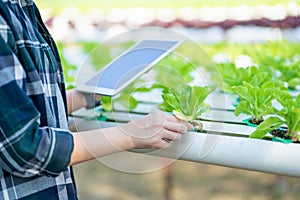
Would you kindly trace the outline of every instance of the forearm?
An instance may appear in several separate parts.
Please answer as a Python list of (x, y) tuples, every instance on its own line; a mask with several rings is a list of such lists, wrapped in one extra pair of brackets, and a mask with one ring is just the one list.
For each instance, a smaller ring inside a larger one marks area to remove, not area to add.
[(69, 165), (73, 165), (96, 158), (108, 155), (114, 153), (128, 150), (133, 148), (133, 143), (132, 138), (129, 134), (124, 134), (119, 127), (112, 127), (110, 128), (100, 129), (96, 130), (81, 132), (77, 132), (73, 133), (74, 143), (74, 147), (73, 151), (71, 155), (71, 161)]

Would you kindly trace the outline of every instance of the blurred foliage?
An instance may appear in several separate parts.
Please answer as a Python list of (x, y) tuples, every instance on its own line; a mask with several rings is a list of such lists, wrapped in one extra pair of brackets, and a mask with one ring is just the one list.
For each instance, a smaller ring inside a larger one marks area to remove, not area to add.
[[(284, 40), (279, 40), (269, 41), (262, 43), (251, 43), (247, 44), (235, 43), (231, 43), (223, 42), (211, 45), (212, 44), (203, 45), (203, 47), (207, 53), (211, 56), (218, 54), (223, 53), (227, 55), (229, 59), (233, 60), (238, 55), (244, 54), (248, 55), (258, 62), (262, 65), (270, 65), (281, 64), (287, 58), (291, 58), (299, 54), (300, 43), (296, 42), (292, 42), (282, 39)], [(274, 63), (269, 63), (272, 61)], [(276, 59), (276, 61), (273, 60)]]
[(191, 77), (191, 72), (195, 70), (197, 66), (195, 66), (190, 62), (174, 54), (171, 54), (160, 62), (159, 63), (153, 70), (157, 73), (155, 78), (156, 82), (157, 83), (169, 88), (177, 87), (180, 84), (186, 84), (192, 81), (194, 77)]
[[(129, 8), (133, 7), (156, 8), (167, 8), (176, 9), (184, 7), (190, 7), (219, 6), (231, 6), (250, 5), (267, 4), (265, 5), (286, 4), (292, 1), (288, 0), (264, 0), (263, 2), (259, 0), (228, 0), (224, 1), (214, 0), (184, 0), (186, 1), (178, 0), (163, 0), (165, 1), (157, 0), (142, 0), (144, 1), (138, 0), (126, 0), (128, 1), (120, 0), (87, 0), (83, 1), (79, 0), (36, 0), (37, 5), (41, 8), (51, 8), (56, 11), (58, 11), (64, 8), (71, 7), (76, 7), (84, 11), (89, 10), (93, 8), (97, 8), (103, 10), (109, 10), (115, 8)], [(300, 4), (300, 0), (293, 0), (298, 4)]]
[(221, 43), (214, 45), (208, 45), (204, 46), (205, 49), (212, 58), (216, 55), (221, 55), (229, 60), (220, 63), (216, 63), (216, 68), (222, 79), (222, 74), (226, 75), (227, 78), (231, 79), (229, 74), (226, 70), (226, 66), (231, 66), (231, 70), (237, 67), (234, 62), (236, 57), (242, 55), (246, 55), (253, 60), (253, 65), (257, 66), (264, 71), (274, 71), (274, 79), (277, 79), (286, 83), (290, 89), (294, 89), (300, 85), (300, 55), (299, 51), (300, 47), (300, 44), (296, 42), (289, 42), (285, 40), (278, 41), (269, 41), (265, 43), (241, 44), (237, 44)]
[(91, 60), (92, 63), (95, 69), (98, 70), (105, 66), (107, 64), (115, 57), (122, 53), (125, 49), (129, 48), (133, 43), (134, 42), (127, 42), (114, 44), (104, 43), (94, 42), (86, 41), (82, 41), (84, 42), (79, 42), (79, 44), (83, 49), (84, 53), (86, 53)]
[(64, 45), (61, 43), (57, 43), (57, 46), (60, 51), (60, 55), (61, 63), (64, 71), (64, 77), (66, 85), (66, 89), (68, 90), (74, 88), (75, 78), (75, 71), (77, 71), (78, 66), (74, 66), (76, 65), (70, 63), (65, 57), (63, 52)]

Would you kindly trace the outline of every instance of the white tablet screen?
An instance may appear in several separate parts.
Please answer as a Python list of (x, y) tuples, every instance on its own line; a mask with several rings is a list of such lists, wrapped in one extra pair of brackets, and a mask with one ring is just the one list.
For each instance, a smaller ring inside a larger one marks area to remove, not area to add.
[(113, 61), (102, 70), (98, 73), (92, 78), (86, 82), (86, 85), (92, 86), (100, 88), (105, 88), (115, 90), (121, 87), (125, 84), (129, 85), (128, 81), (145, 69), (150, 65), (161, 59), (168, 51), (178, 44), (178, 41), (164, 41), (148, 40), (144, 40), (139, 43)]

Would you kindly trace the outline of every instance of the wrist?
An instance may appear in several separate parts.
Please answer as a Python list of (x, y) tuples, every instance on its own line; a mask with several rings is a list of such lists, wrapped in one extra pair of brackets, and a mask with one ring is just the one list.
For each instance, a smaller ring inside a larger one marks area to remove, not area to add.
[(122, 149), (126, 151), (129, 150), (134, 149), (135, 147), (135, 140), (134, 136), (129, 133), (125, 133), (121, 131), (122, 137), (123, 137), (125, 142), (124, 143), (124, 149)]
[(102, 104), (101, 103), (99, 100), (96, 100), (95, 94), (90, 93), (86, 93), (80, 92), (83, 96), (86, 103), (85, 106), (86, 109), (90, 109), (98, 106)]
[(122, 150), (126, 151), (132, 149), (136, 148), (135, 147), (135, 139), (133, 135), (129, 132), (124, 129), (124, 125), (119, 125), (121, 126), (115, 127), (117, 130), (113, 132), (116, 132), (118, 136), (117, 137), (121, 140), (119, 144), (121, 144), (120, 147)]
[(67, 102), (68, 110), (68, 114), (70, 114), (74, 111), (82, 107), (85, 107), (86, 105), (85, 98), (83, 94), (75, 89), (72, 89), (67, 91)]

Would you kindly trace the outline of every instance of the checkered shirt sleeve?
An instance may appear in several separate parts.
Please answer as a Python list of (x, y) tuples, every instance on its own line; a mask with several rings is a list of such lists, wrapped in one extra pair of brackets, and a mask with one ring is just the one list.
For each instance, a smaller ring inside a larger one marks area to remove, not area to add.
[[(19, 12), (17, 15), (9, 9), (4, 9), (5, 5), (0, 1), (2, 7), (0, 18), (0, 108), (0, 166), (8, 172), (16, 176), (25, 177), (30, 177), (38, 175), (57, 176), (67, 168), (73, 147), (73, 140), (72, 136), (68, 130), (62, 91), (61, 92), (60, 73), (54, 55), (48, 43), (41, 36), (34, 27), (30, 26), (31, 20), (27, 17), (26, 12)], [(13, 1), (6, 3), (8, 8), (15, 6)]]

